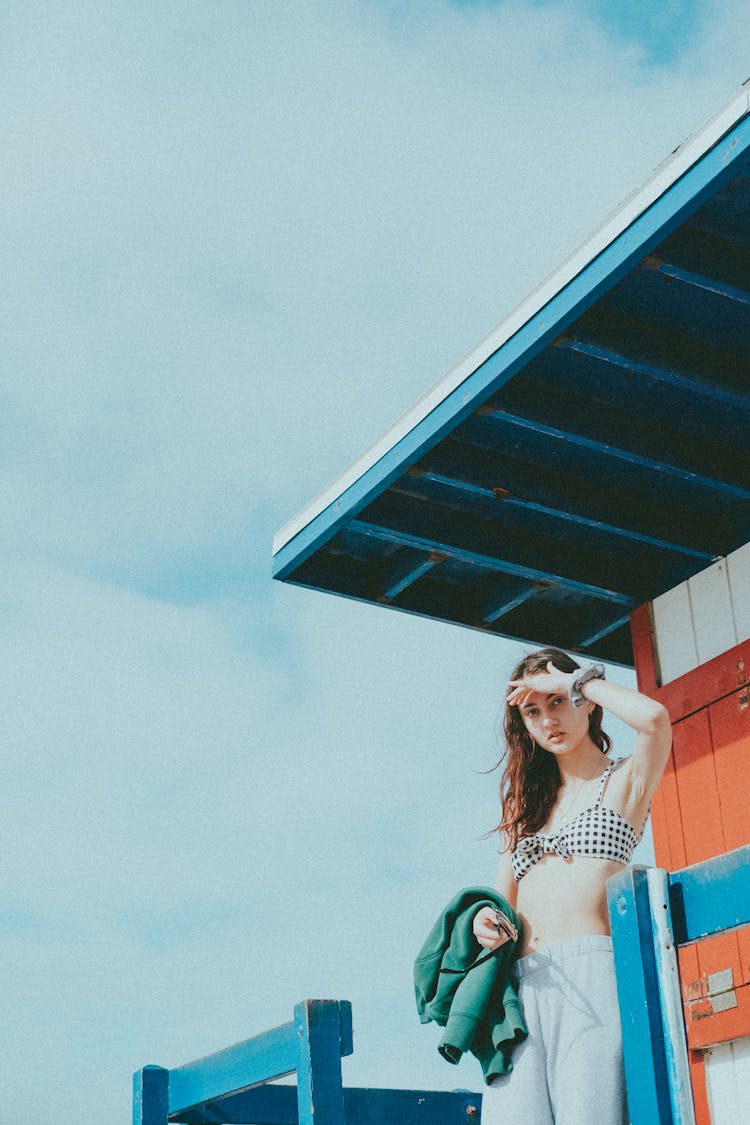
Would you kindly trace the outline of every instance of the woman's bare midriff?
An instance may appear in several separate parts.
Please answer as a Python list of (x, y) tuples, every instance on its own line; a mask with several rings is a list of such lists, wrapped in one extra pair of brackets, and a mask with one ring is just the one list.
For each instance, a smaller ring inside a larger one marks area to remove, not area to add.
[(518, 885), (516, 910), (523, 926), (522, 940), (519, 945), (518, 956), (523, 956), (562, 941), (590, 934), (608, 935), (610, 931), (606, 891), (606, 879), (624, 869), (620, 863), (583, 856), (574, 856), (569, 859), (554, 854), (546, 855), (525, 874)]

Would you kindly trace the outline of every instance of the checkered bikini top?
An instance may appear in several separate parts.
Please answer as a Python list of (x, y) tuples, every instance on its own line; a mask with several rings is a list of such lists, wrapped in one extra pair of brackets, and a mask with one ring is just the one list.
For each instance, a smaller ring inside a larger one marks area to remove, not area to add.
[(627, 866), (631, 859), (633, 851), (643, 834), (643, 829), (639, 833), (613, 809), (601, 803), (607, 782), (611, 774), (621, 763), (621, 759), (612, 762), (602, 775), (594, 804), (580, 812), (568, 823), (551, 833), (538, 833), (521, 839), (511, 857), (514, 878), (518, 882), (545, 854), (556, 854), (565, 858), (580, 855), (611, 860)]

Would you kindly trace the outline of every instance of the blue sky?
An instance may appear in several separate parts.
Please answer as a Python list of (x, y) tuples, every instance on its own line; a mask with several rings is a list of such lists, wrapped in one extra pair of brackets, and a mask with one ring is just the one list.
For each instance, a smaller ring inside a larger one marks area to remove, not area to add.
[(750, 14), (743, 3), (664, 5), (661, 23), (642, 5), (527, 3), (223, 2), (73, 3), (6, 3), (0, 21), (2, 128), (2, 382), (0, 622), (4, 652), (1, 960), (5, 977), (4, 1104), (7, 1119), (64, 1124), (128, 1120), (131, 1072), (145, 1063), (178, 1064), (288, 1019), (296, 1001), (313, 995), (353, 1000), (356, 1049), (344, 1072), (350, 1084), (470, 1087), (479, 1081), (470, 1061), (455, 1070), (436, 1057), (434, 1029), (418, 1027), (411, 994), (411, 961), (438, 909), (460, 884), (493, 880), (494, 846), (480, 836), (496, 819), (493, 730), (503, 682), (519, 646), (271, 582), (272, 533), (344, 467), (509, 310), (745, 78)]

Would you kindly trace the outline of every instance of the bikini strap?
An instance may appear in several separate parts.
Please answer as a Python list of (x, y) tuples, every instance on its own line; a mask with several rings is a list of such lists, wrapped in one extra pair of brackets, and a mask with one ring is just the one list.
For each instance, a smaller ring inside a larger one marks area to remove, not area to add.
[(599, 805), (603, 798), (606, 785), (610, 775), (615, 769), (619, 763), (619, 760), (613, 760), (604, 772), (601, 777), (595, 800), (595, 805)]

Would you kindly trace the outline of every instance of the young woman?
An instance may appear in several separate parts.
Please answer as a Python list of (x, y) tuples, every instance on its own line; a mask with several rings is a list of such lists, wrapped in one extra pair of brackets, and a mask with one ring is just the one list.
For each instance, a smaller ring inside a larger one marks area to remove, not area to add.
[[(607, 879), (630, 862), (671, 748), (671, 728), (666, 708), (645, 695), (605, 681), (602, 665), (582, 667), (559, 649), (543, 649), (524, 658), (513, 671), (505, 706), (506, 755), (501, 784), (502, 819), (498, 829), (503, 841), (496, 889), (516, 908), (523, 925), (514, 971), (529, 1035), (514, 1051), (512, 1072), (494, 1080), (484, 1093), (481, 1125), (627, 1125), (620, 1025), (605, 886)], [(620, 761), (608, 757), (612, 739), (601, 730), (604, 709), (633, 728), (637, 735), (631, 756)], [(508, 940), (491, 909), (481, 910), (474, 919), (473, 932), (481, 945), (492, 950)]]

